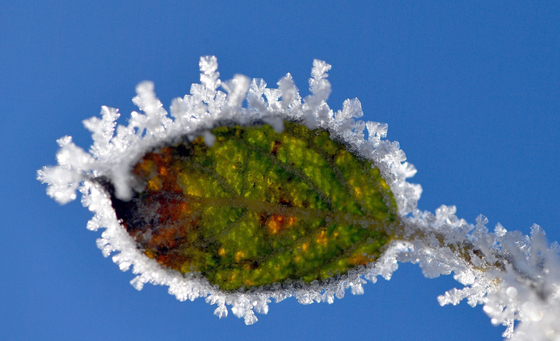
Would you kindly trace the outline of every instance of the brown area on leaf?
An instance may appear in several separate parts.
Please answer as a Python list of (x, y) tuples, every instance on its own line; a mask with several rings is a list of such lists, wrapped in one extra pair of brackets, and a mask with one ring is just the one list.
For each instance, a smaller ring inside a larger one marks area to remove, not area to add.
[(283, 144), (279, 141), (275, 141), (274, 144), (274, 145), (271, 152), (272, 152), (272, 154), (276, 155), (277, 153), (277, 151), (280, 145), (281, 145)]
[(273, 234), (277, 234), (288, 228), (292, 226), (296, 223), (297, 219), (296, 217), (279, 215), (270, 215), (266, 221), (266, 225), (269, 229), (269, 233)]

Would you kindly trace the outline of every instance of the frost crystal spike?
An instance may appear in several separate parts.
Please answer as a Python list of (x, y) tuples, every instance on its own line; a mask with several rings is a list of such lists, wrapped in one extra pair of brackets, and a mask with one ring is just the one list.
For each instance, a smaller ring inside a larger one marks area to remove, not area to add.
[[(200, 59), (201, 84), (192, 84), (190, 95), (172, 100), (170, 116), (155, 95), (152, 82), (139, 83), (133, 101), (143, 113), (133, 112), (127, 126), (117, 126), (118, 110), (102, 106), (101, 119), (94, 117), (83, 122), (95, 141), (88, 153), (73, 144), (70, 136), (59, 139), (58, 166), (38, 170), (38, 180), (48, 184), (47, 193), (61, 204), (76, 199), (76, 189), (82, 193), (82, 203), (95, 214), (86, 227), (91, 230), (105, 229), (97, 244), (106, 258), (109, 254), (124, 272), (131, 268), (136, 276), (130, 283), (139, 291), (145, 283), (165, 285), (180, 301), (205, 297), (208, 303), (217, 305), (215, 316), (227, 317), (228, 307), (248, 325), (257, 322), (255, 312), (266, 314), (272, 298), (278, 301), (294, 296), (300, 303), (332, 302), (350, 288), (353, 294), (363, 293), (364, 278), (374, 282), (379, 274), (389, 280), (399, 261), (418, 263), (428, 278), (451, 273), (465, 288), (451, 290), (438, 298), (441, 305), (456, 304), (465, 299), (473, 306), (481, 303), (494, 324), (507, 325), (505, 336), (520, 340), (560, 340), (560, 246), (556, 242), (548, 246), (542, 229), (534, 224), (530, 237), (505, 230), (499, 223), (491, 233), (486, 226), (488, 220), (481, 215), (474, 226), (455, 216), (455, 207), (440, 206), (435, 215), (415, 208), (422, 188), (405, 180), (416, 173), (397, 143), (385, 140), (387, 124), (355, 120), (363, 115), (359, 100), (346, 100), (341, 111), (333, 112), (326, 102), (332, 88), (327, 80), (330, 64), (314, 60), (309, 95), (302, 99), (289, 73), (278, 82), (278, 89), (267, 88), (265, 81), (238, 75), (226, 83), (220, 80), (215, 56)], [(363, 140), (366, 127), (369, 138)]]

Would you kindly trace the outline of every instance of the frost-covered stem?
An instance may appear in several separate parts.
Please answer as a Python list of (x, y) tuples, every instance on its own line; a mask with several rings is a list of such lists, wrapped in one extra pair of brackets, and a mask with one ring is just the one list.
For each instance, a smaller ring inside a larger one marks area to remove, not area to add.
[[(458, 303), (466, 298), (470, 305), (484, 304), (484, 310), (492, 319), (492, 323), (507, 325), (504, 337), (512, 337), (516, 340), (560, 340), (560, 334), (560, 260), (558, 256), (559, 245), (555, 242), (548, 246), (543, 230), (536, 223), (531, 229), (531, 236), (523, 236), (519, 231), (507, 232), (499, 223), (493, 233), (489, 233), (485, 226), (487, 219), (479, 215), (476, 226), (468, 225), (454, 216), (455, 209), (442, 206), (436, 213), (436, 217), (426, 212), (422, 217), (416, 216), (402, 224), (394, 233), (394, 240), (409, 245), (409, 251), (402, 252), (397, 259), (401, 261), (419, 263), (426, 277), (432, 278), (444, 274), (455, 273), (454, 278), (466, 286), (462, 290), (454, 289), (437, 298), (441, 305)], [(514, 323), (517, 319), (520, 322), (514, 333)]]
[(393, 232), (393, 240), (415, 244), (422, 243), (428, 245), (433, 249), (449, 248), (457, 257), (477, 270), (486, 271), (492, 270), (501, 271), (505, 270), (506, 264), (512, 262), (512, 257), (496, 249), (480, 247), (474, 244), (471, 238), (467, 234), (462, 238), (450, 238), (449, 233), (432, 230), (427, 230), (423, 225), (407, 222), (406, 224), (400, 225), (398, 229)]

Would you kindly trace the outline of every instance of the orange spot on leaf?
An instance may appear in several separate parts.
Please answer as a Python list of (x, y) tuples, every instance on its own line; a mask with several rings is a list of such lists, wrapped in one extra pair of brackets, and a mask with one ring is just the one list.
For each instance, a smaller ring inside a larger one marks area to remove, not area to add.
[(272, 215), (267, 218), (266, 225), (268, 226), (270, 234), (276, 234), (286, 229), (286, 227), (295, 225), (297, 219), (296, 217), (288, 216), (288, 217), (280, 215)]
[(317, 243), (321, 245), (326, 246), (327, 242), (327, 236), (326, 231), (321, 231), (321, 232), (317, 238)]

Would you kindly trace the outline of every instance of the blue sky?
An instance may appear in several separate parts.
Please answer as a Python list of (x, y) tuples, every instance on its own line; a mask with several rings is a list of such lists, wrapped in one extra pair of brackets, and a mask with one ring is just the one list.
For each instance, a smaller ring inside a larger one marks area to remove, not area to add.
[(0, 101), (3, 122), (0, 126), (1, 191), (0, 260), (0, 333), (5, 340), (136, 340), (294, 339), (317, 340), (361, 339), (392, 340), (499, 340), (504, 327), (493, 327), (480, 306), (439, 307), (436, 297), (459, 284), (450, 276), (425, 280), (417, 265), (403, 264), (391, 280), (365, 285), (365, 295), (347, 297), (332, 304), (299, 305), (293, 298), (270, 306), (269, 315), (258, 315), (260, 321), (251, 327), (231, 315), (219, 321), (205, 301), (179, 302), (162, 287), (147, 286), (139, 293), (128, 283), (134, 275), (122, 272), (95, 247), (99, 235), (84, 228), (92, 214), (76, 202), (61, 207), (45, 195), (45, 187), (35, 180), (37, 168), (55, 163), (56, 139), (71, 134), (78, 145), (87, 148), (92, 141), (81, 120), (98, 115), (102, 104), (121, 109), (123, 123), (134, 108), (131, 100), (136, 84), (145, 79), (154, 81), (157, 94), (167, 108), (174, 97), (183, 96), (198, 79), (198, 57), (216, 54), (223, 81), (238, 73), (266, 79), (270, 87), (289, 71), (305, 97), (313, 58), (322, 59), (333, 65), (329, 78), (332, 84), (331, 108), (339, 109), (346, 98), (359, 97), (367, 120), (389, 123), (389, 140), (397, 140), (419, 173), (410, 181), (421, 184), (424, 190), (418, 207), (433, 211), (442, 204), (457, 205), (458, 215), (472, 223), (479, 213), (489, 217), (491, 229), (498, 221), (507, 229), (528, 233), (533, 222), (542, 225), (551, 241), (560, 239), (560, 184), (558, 180), (560, 129), (560, 4), (552, 1), (433, 1), (417, 2), (395, 1), (227, 1), (205, 2), (183, 1), (3, 1), (0, 13)]

